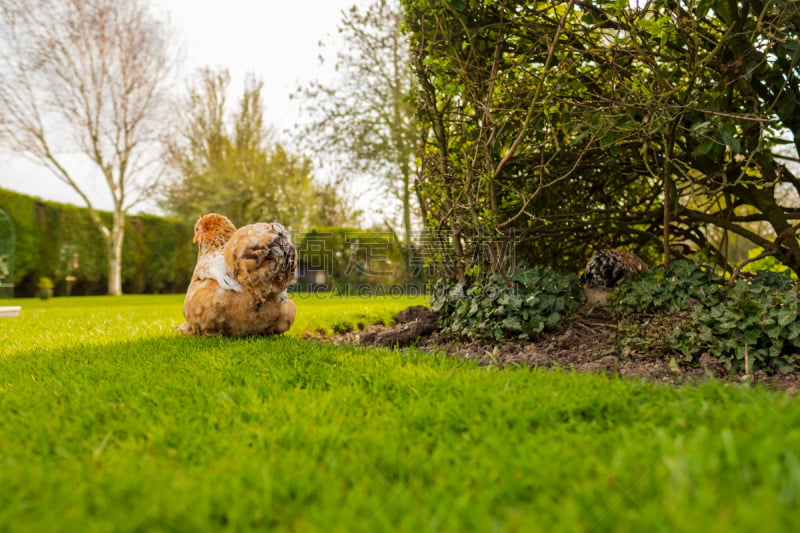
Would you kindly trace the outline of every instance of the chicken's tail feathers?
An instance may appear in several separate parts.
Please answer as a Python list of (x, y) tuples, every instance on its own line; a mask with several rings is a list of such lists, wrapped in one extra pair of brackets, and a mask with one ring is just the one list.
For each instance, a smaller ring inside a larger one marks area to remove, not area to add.
[(231, 239), (226, 247), (225, 255), (228, 267), (237, 281), (246, 286), (255, 287), (269, 287), (272, 292), (278, 292), (295, 281), (295, 273), (298, 259), (296, 250), (291, 241), (290, 234), (281, 224), (275, 223), (270, 224), (260, 223), (241, 228)]
[(238, 278), (243, 274), (260, 272), (271, 277), (279, 277), (294, 280), (297, 259), (295, 249), (291, 242), (276, 239), (266, 247), (253, 249), (244, 254), (234, 267), (234, 276)]

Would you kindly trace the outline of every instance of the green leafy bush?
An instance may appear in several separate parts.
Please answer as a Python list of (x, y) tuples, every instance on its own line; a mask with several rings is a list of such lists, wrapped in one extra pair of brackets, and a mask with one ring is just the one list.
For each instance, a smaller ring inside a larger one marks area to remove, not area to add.
[(39, 299), (46, 300), (52, 297), (54, 287), (54, 283), (50, 278), (46, 277), (40, 277), (38, 281)]
[(613, 293), (611, 310), (615, 315), (627, 318), (621, 322), (620, 333), (623, 351), (633, 344), (650, 348), (659, 347), (681, 355), (686, 362), (697, 362), (703, 354), (710, 354), (732, 371), (744, 371), (746, 355), (750, 370), (787, 372), (794, 369), (800, 348), (800, 301), (797, 282), (786, 272), (761, 271), (749, 279), (741, 279), (733, 285), (728, 285), (708, 268), (683, 261), (672, 263), (671, 269), (654, 268), (634, 278), (624, 280)]
[[(781, 262), (776, 256), (769, 256), (756, 260), (744, 266), (743, 272), (758, 273), (763, 271), (782, 272), (787, 271), (792, 278), (796, 278), (797, 277), (789, 267)], [(764, 251), (764, 249), (760, 247), (751, 249), (748, 253), (748, 257), (752, 259), (756, 257)]]
[[(389, 233), (344, 227), (322, 227), (312, 229), (306, 233), (298, 236), (295, 241), (299, 257), (298, 273), (299, 278), (294, 290), (312, 290), (321, 288), (341, 294), (379, 294), (381, 289), (395, 285), (399, 286), (408, 280), (403, 253), (393, 236)], [(315, 273), (320, 271), (324, 273), (321, 281), (315, 280)]]
[(671, 263), (670, 268), (657, 267), (647, 270), (636, 276), (624, 279), (612, 293), (610, 311), (614, 314), (620, 316), (636, 313), (674, 313), (684, 311), (692, 304), (699, 302), (705, 305), (716, 305), (724, 296), (724, 280), (714, 274), (709, 267), (698, 265), (688, 261), (676, 261)]
[(692, 361), (707, 353), (717, 358), (729, 369), (738, 371), (744, 368), (746, 354), (749, 360), (749, 369), (785, 372), (793, 370), (800, 351), (800, 301), (797, 287), (788, 275), (772, 273), (771, 277), (763, 276), (748, 280), (740, 280), (731, 287), (726, 287), (726, 299), (713, 306), (698, 306), (690, 315), (690, 327), (676, 328), (667, 340), (670, 346), (682, 354), (685, 360)]
[(493, 275), (477, 281), (469, 286), (446, 279), (440, 280), (434, 285), (431, 300), (431, 308), (440, 314), (440, 322), (443, 332), (471, 336), (486, 336), (497, 339), (504, 338), (533, 339), (543, 332), (553, 330), (565, 321), (578, 303), (579, 289), (577, 276), (561, 274), (549, 269), (532, 268), (517, 271), (508, 282), (498, 275)]

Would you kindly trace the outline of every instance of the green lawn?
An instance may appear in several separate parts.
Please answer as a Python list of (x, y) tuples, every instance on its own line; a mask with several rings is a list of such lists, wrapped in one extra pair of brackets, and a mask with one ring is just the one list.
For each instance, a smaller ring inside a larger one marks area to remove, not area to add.
[(800, 402), (784, 393), (712, 383), (698, 387), (675, 388), (565, 372), (487, 368), (441, 355), (335, 346), (302, 339), (304, 332), (386, 318), (415, 300), (316, 298), (298, 299), (298, 319), (289, 336), (258, 339), (183, 338), (171, 333), (181, 318), (179, 296), (130, 296), (1, 301), (0, 305), (23, 305), (22, 316), (0, 322), (0, 531), (720, 531), (795, 531), (800, 497)]

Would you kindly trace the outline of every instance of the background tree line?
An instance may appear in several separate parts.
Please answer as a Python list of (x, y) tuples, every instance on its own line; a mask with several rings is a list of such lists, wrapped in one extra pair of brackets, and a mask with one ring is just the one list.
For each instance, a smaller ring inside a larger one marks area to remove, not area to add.
[(301, 132), (302, 144), (314, 153), (320, 154), (338, 176), (340, 183), (351, 183), (358, 178), (381, 197), (379, 209), (383, 225), (395, 235), (408, 263), (413, 251), (419, 201), (415, 189), (419, 168), (417, 155), (418, 133), (416, 111), (412, 96), (416, 83), (407, 36), (402, 29), (403, 19), (398, 0), (377, 0), (363, 10), (354, 7), (343, 13), (339, 26), (339, 38), (346, 44), (334, 59), (338, 78), (325, 84), (317, 82), (303, 88), (296, 97), (302, 98), (311, 121)]
[[(0, 0), (0, 70), (4, 75), (0, 87), (0, 143), (46, 168), (81, 197), (101, 240), (106, 248), (108, 294), (122, 294), (122, 257), (128, 213), (143, 200), (153, 195), (163, 172), (158, 156), (159, 137), (168, 108), (170, 86), (175, 66), (175, 50), (167, 24), (154, 16), (145, 0), (133, 0), (120, 3), (113, 0), (89, 0), (78, 2), (65, 2), (58, 0)], [(90, 199), (88, 189), (94, 182), (106, 189), (113, 207), (111, 218), (101, 216)]]
[(282, 144), (273, 140), (273, 135), (265, 121), (261, 92), (263, 83), (251, 77), (246, 80), (237, 106), (232, 111), (228, 104), (230, 77), (226, 70), (201, 69), (190, 87), (173, 129), (165, 139), (165, 163), (175, 172), (175, 178), (164, 187), (161, 206), (164, 211), (191, 224), (201, 214), (216, 212), (226, 214), (237, 226), (257, 221), (279, 221), (288, 227), (299, 230), (317, 226), (341, 226), (355, 223), (355, 216), (339, 189), (329, 184), (321, 184), (314, 180), (312, 165), (308, 157), (288, 151)]
[[(161, 195), (164, 212), (190, 224), (201, 214), (210, 211), (226, 212), (238, 225), (259, 220), (277, 220), (297, 229), (355, 223), (357, 215), (340, 187), (315, 180), (309, 158), (273, 140), (263, 115), (260, 80), (248, 79), (236, 111), (227, 107), (229, 76), (225, 70), (202, 69), (184, 96), (173, 91), (178, 56), (170, 24), (156, 16), (148, 0), (134, 0), (122, 4), (109, 0), (62, 2), (54, 0), (0, 1), (0, 69), (5, 74), (0, 89), (0, 143), (6, 148), (41, 165), (80, 196), (105, 248), (107, 293), (123, 293), (123, 257), (129, 214), (144, 201)], [(113, 207), (110, 217), (101, 214), (92, 203), (89, 192), (98, 185), (107, 191)]]
[[(38, 198), (0, 189), (0, 206), (15, 225), (16, 240), (13, 267), (14, 297), (29, 297), (37, 294), (37, 287), (44, 276), (54, 281), (56, 295), (92, 295), (105, 293), (107, 288), (107, 264), (106, 249), (97, 237), (93, 219), (86, 208), (44, 201)], [(299, 254), (298, 283), (291, 289), (302, 291), (335, 291), (341, 293), (379, 294), (393, 287), (405, 290), (406, 272), (401, 249), (387, 232), (374, 232), (357, 228), (336, 226), (317, 228), (291, 234)], [(193, 225), (176, 219), (145, 215), (127, 216), (126, 237), (122, 252), (122, 288), (127, 293), (181, 293), (186, 290), (194, 267), (197, 252), (191, 241)], [(107, 221), (113, 216), (110, 212), (98, 211), (98, 216)]]

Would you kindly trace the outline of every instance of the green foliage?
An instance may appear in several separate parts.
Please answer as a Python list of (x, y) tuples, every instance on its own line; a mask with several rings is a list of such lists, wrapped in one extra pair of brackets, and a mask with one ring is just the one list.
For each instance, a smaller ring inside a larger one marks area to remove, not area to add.
[[(667, 211), (672, 239), (704, 251), (721, 264), (734, 258), (727, 257), (729, 239), (715, 238), (725, 231), (765, 248), (786, 247), (779, 260), (800, 273), (800, 243), (786, 236), (793, 224), (794, 206), (778, 199), (781, 188), (793, 189), (797, 179), (779, 156), (782, 142), (800, 148), (800, 92), (794, 82), (800, 75), (798, 53), (800, 4), (793, 2), (758, 4), (717, 0), (694, 2), (592, 2), (532, 3), (515, 0), (438, 2), (402, 0), (419, 82), (416, 97), (423, 136), (419, 190), (428, 226), (464, 244), (455, 261), (469, 270), (481, 246), (479, 237), (518, 238), (517, 257), (534, 264), (578, 270), (593, 249), (631, 244), (649, 260), (657, 254)], [(507, 258), (497, 255), (492, 259), (495, 270)]]
[[(17, 234), (15, 280), (18, 296), (34, 295), (38, 276), (48, 276), (56, 282), (56, 295), (64, 293), (66, 275), (77, 277), (72, 287), (72, 295), (101, 293), (105, 291), (107, 253), (103, 240), (85, 210), (78, 207), (50, 202), (0, 189), (0, 207), (8, 212), (15, 225)], [(403, 294), (408, 287), (399, 287), (406, 279), (406, 269), (402, 253), (391, 233), (367, 231), (355, 228), (321, 227), (295, 237), (295, 243), (301, 260), (300, 273), (320, 269), (327, 275), (322, 287), (303, 276), (295, 289), (322, 288), (342, 293), (373, 294)], [(183, 293), (188, 285), (196, 258), (196, 249), (192, 243), (192, 227), (175, 220), (147, 215), (127, 217), (122, 266), (123, 286), (126, 293)], [(72, 270), (73, 254), (77, 254), (79, 268)], [(110, 220), (111, 213), (99, 213), (103, 219)]]
[(486, 336), (496, 339), (506, 338), (535, 339), (542, 333), (563, 326), (578, 302), (578, 285), (576, 276), (560, 274), (550, 269), (533, 268), (519, 270), (507, 281), (499, 275), (492, 275), (474, 282), (468, 286), (445, 278), (437, 281), (432, 289), (431, 308), (439, 313), (443, 332), (469, 336)]
[[(99, 186), (115, 212), (106, 223), (90, 208), (91, 218), (107, 245), (108, 293), (119, 295), (123, 291), (120, 273), (125, 220), (133, 200), (147, 198), (161, 173), (152, 163), (155, 146), (171, 122), (162, 114), (169, 104), (176, 64), (172, 42), (173, 32), (146, 3), (113, 3), (101, 0), (83, 2), (79, 5), (49, 0), (11, 2), (0, 0), (0, 69), (3, 73), (3, 83), (0, 89), (0, 141), (3, 147), (31, 160), (80, 195), (91, 208), (89, 199)], [(43, 248), (41, 254), (60, 252)]]
[(687, 361), (697, 360), (704, 352), (718, 358), (730, 370), (741, 371), (745, 369), (745, 357), (747, 356), (750, 371), (762, 369), (771, 372), (787, 372), (796, 368), (797, 356), (800, 351), (800, 300), (797, 286), (788, 275), (771, 273), (771, 275), (749, 280), (739, 280), (731, 287), (726, 287), (724, 300), (715, 305), (703, 305), (695, 309), (689, 317), (691, 327), (684, 327), (675, 330), (668, 340), (670, 346), (681, 353)]
[[(756, 273), (767, 271), (777, 272), (790, 271), (794, 278), (798, 276), (784, 264), (774, 256), (768, 256), (761, 259), (756, 260), (744, 266), (743, 271), (747, 272)], [(752, 259), (756, 257), (764, 251), (763, 248), (754, 248), (748, 251), (748, 257)]]
[[(367, 349), (288, 337), (239, 339), (182, 338), (171, 331), (180, 318), (180, 296), (65, 297), (47, 303), (25, 300), (20, 318), (4, 319), (0, 331), (0, 487), (1, 531), (330, 531), (418, 532), (436, 529), (447, 531), (648, 531), (656, 524), (667, 531), (793, 531), (800, 502), (800, 401), (787, 394), (715, 383), (678, 388), (569, 372), (483, 368), (461, 358), (420, 352)], [(320, 305), (342, 304), (337, 311), (357, 313), (382, 302), (354, 299), (319, 301)], [(320, 314), (316, 301), (298, 306), (298, 318)]]
[(746, 352), (750, 371), (787, 372), (797, 367), (797, 355), (800, 350), (800, 301), (797, 283), (788, 272), (761, 271), (749, 279), (740, 279), (731, 287), (707, 268), (680, 261), (672, 263), (670, 270), (655, 268), (622, 282), (613, 293), (612, 311), (619, 316), (631, 315), (635, 325), (623, 324), (621, 331), (624, 346), (642, 342), (645, 347), (658, 345), (667, 350), (680, 353), (686, 362), (697, 362), (704, 353), (715, 357), (731, 371), (744, 371)]
[[(15, 274), (16, 296), (34, 295), (37, 277), (45, 276), (54, 279), (56, 295), (64, 291), (66, 275), (77, 277), (72, 289), (72, 294), (95, 294), (105, 292), (107, 281), (107, 250), (103, 239), (84, 208), (44, 201), (36, 198), (0, 189), (0, 207), (9, 214), (16, 228), (16, 263)], [(183, 292), (188, 285), (196, 256), (191, 241), (191, 228), (176, 221), (158, 217), (144, 215), (127, 217), (126, 236), (123, 247), (122, 271), (123, 287), (126, 292)], [(113, 215), (101, 211), (100, 216), (108, 223)], [(77, 257), (79, 267), (73, 271), (72, 262)]]
[(39, 292), (39, 298), (43, 300), (47, 300), (53, 295), (54, 283), (50, 278), (46, 277), (40, 277), (37, 283), (37, 285)]
[(674, 313), (683, 311), (690, 307), (690, 302), (701, 302), (705, 305), (714, 305), (722, 299), (724, 291), (723, 280), (715, 275), (709, 267), (697, 265), (689, 261), (672, 261), (669, 269), (657, 267), (644, 271), (638, 275), (625, 278), (612, 293), (610, 311), (619, 316), (631, 314), (654, 313)]
[(149, 215), (141, 215), (133, 217), (128, 217), (125, 242), (123, 248), (123, 286), (126, 293), (165, 293), (184, 292), (189, 282), (196, 258), (196, 249), (192, 244), (192, 227), (177, 220)]
[(166, 163), (177, 171), (178, 177), (165, 188), (161, 207), (184, 222), (193, 224), (198, 215), (213, 212), (224, 213), (238, 226), (258, 221), (276, 221), (294, 229), (302, 229), (324, 217), (339, 216), (344, 205), (337, 190), (317, 186), (312, 177), (312, 164), (308, 158), (288, 151), (284, 146), (271, 140), (269, 129), (264, 123), (264, 105), (261, 95), (263, 82), (248, 78), (237, 110), (230, 117), (226, 102), (230, 76), (227, 71), (205, 69), (200, 72), (181, 109), (176, 128), (167, 141)]

